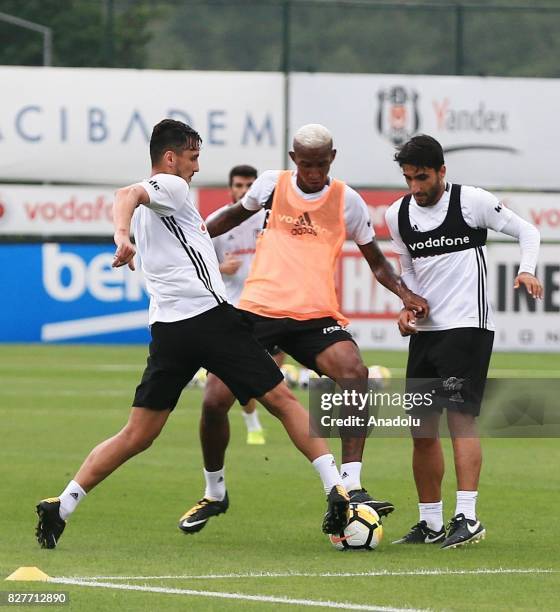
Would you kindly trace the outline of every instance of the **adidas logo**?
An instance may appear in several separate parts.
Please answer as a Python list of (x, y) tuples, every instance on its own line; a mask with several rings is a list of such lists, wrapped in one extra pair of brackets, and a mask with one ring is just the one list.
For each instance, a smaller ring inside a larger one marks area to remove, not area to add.
[(223, 477), (219, 477), (218, 482), (219, 483), (223, 482), (224, 480), (224, 478)]
[(349, 475), (345, 470), (341, 476), (342, 479), (350, 477), (349, 476)]
[(291, 232), (294, 235), (311, 234), (315, 236), (318, 235), (314, 228), (309, 213), (304, 213), (298, 217), (294, 223), (294, 227)]
[(79, 495), (77, 494), (79, 493), (73, 492), (71, 494), (70, 492), (70, 496), (76, 500), (78, 500)]

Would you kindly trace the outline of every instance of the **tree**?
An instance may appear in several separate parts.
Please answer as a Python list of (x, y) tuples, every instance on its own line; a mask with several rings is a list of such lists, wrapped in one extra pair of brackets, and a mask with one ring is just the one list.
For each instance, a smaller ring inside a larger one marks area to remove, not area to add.
[[(32, 21), (51, 28), (53, 32), (53, 66), (92, 67), (116, 66), (120, 67), (141, 68), (145, 66), (147, 56), (146, 49), (151, 36), (149, 29), (151, 15), (154, 11), (151, 4), (143, 0), (39, 0), (0, 0), (0, 12)], [(4, 22), (0, 22), (0, 65), (42, 65), (42, 37), (38, 34)]]

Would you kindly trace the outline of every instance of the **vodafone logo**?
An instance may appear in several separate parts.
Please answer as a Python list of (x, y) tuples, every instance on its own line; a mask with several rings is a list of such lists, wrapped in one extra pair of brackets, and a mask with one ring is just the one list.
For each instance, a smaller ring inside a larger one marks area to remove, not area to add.
[(4, 203), (0, 201), (0, 219), (2, 219), (4, 217), (6, 210)]
[(43, 202), (25, 202), (24, 206), (25, 214), (28, 220), (32, 222), (36, 222), (45, 223), (62, 221), (68, 223), (79, 222), (112, 221), (112, 202), (104, 196), (98, 196), (94, 201), (81, 201), (75, 196), (66, 201), (60, 202), (45, 201)]
[(543, 209), (535, 210), (533, 208), (530, 212), (532, 222), (538, 227), (548, 227), (555, 228), (560, 227), (560, 210), (556, 208), (551, 208), (547, 209)]

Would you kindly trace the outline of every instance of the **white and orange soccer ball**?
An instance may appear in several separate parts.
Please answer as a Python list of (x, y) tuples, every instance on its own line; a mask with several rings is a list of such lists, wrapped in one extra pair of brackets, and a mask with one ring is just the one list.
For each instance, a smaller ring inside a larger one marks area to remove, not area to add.
[(374, 550), (379, 544), (383, 537), (383, 527), (379, 516), (376, 511), (366, 504), (351, 504), (348, 512), (349, 518), (348, 522), (342, 533), (338, 534), (330, 534), (329, 538), (333, 546), (339, 550)]

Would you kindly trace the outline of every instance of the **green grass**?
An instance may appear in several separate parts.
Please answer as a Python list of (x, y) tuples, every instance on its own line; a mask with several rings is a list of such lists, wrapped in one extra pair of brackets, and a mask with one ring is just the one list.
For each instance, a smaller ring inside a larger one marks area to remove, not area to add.
[[(20, 566), (37, 566), (51, 576), (148, 576), (221, 574), (263, 572), (323, 574), (327, 572), (411, 572), (420, 570), (551, 569), (560, 572), (560, 531), (557, 508), (560, 485), (560, 445), (557, 439), (483, 439), (484, 462), (478, 509), (489, 535), (482, 544), (462, 550), (442, 551), (434, 547), (399, 547), (389, 544), (417, 521), (416, 497), (410, 469), (410, 441), (406, 439), (375, 439), (367, 445), (363, 478), (365, 486), (393, 500), (398, 510), (385, 521), (385, 538), (378, 549), (372, 553), (336, 552), (319, 530), (325, 503), (318, 478), (305, 460), (292, 447), (276, 421), (260, 410), (269, 437), (265, 447), (247, 447), (239, 406), (231, 410), (232, 438), (227, 461), (227, 479), (232, 505), (226, 516), (215, 519), (201, 534), (187, 538), (176, 529), (176, 520), (203, 492), (197, 428), (201, 391), (188, 389), (159, 439), (149, 451), (135, 458), (89, 494), (69, 523), (59, 547), (55, 551), (39, 550), (33, 536), (35, 521), (34, 506), (39, 498), (59, 494), (92, 446), (116, 432), (127, 418), (132, 395), (145, 361), (145, 347), (4, 346), (0, 347), (1, 498), (0, 543), (0, 590), (62, 590), (70, 592), (72, 610), (269, 610), (297, 608), (293, 606), (182, 595), (32, 583), (5, 582), (1, 579)], [(118, 582), (175, 588), (346, 602), (364, 605), (459, 610), (557, 610), (560, 573), (490, 574), (322, 577), (242, 577), (214, 579), (150, 579)], [(560, 371), (560, 355), (495, 354), (492, 373), (518, 371), (517, 376)], [(454, 482), (449, 440), (443, 440), (449, 469), (446, 475), (444, 505), (447, 519), (454, 509)], [(372, 352), (365, 354), (366, 363), (380, 363), (398, 371), (404, 367), (405, 354)], [(332, 446), (338, 455), (340, 445), (333, 439)]]

